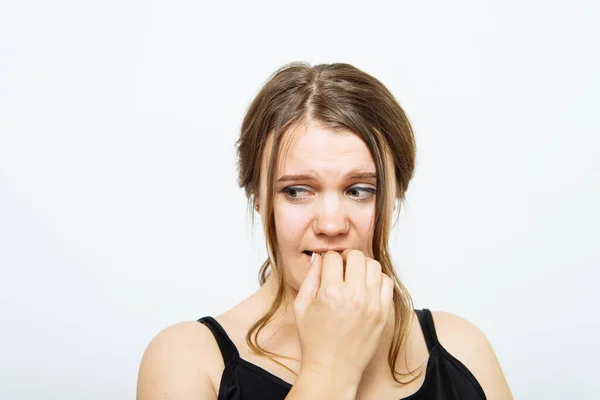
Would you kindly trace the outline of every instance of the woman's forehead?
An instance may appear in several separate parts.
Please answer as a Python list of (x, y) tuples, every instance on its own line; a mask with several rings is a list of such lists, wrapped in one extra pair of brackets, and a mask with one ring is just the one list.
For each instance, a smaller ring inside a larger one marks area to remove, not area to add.
[[(372, 156), (367, 146), (358, 135), (348, 130), (332, 129), (316, 124), (302, 124), (291, 129), (283, 135), (278, 151), (278, 167), (275, 172), (277, 176), (298, 174), (313, 173), (329, 175), (344, 175), (351, 171), (358, 172), (370, 172), (375, 173), (375, 164)], [(273, 134), (269, 139), (263, 159), (263, 165), (268, 165), (273, 141)]]

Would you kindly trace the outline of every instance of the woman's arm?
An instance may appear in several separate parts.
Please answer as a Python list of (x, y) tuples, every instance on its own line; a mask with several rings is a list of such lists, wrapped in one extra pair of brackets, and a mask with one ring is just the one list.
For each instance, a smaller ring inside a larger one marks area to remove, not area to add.
[(461, 317), (445, 312), (432, 312), (436, 331), (440, 342), (445, 349), (468, 368), (478, 381), (483, 389), (488, 400), (510, 400), (514, 399), (495, 353), (490, 343), (482, 331), (477, 327)]
[(211, 332), (202, 324), (194, 321), (179, 323), (167, 328), (158, 334), (149, 344), (142, 358), (139, 370), (137, 386), (137, 400), (160, 400), (217, 399), (217, 395), (208, 374), (207, 363), (214, 362), (213, 356), (215, 349), (211, 346), (216, 346)]

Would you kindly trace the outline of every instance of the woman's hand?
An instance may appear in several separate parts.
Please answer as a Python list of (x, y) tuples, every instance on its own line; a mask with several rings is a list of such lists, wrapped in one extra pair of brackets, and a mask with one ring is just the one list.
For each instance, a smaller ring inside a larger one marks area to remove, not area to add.
[(309, 270), (300, 288), (294, 304), (294, 310), (302, 354), (302, 369), (335, 374), (336, 380), (343, 380), (350, 385), (358, 385), (363, 372), (377, 348), (381, 334), (391, 312), (394, 285), (392, 279), (382, 273), (380, 262), (365, 256), (360, 250), (347, 249), (341, 255), (331, 250), (322, 257), (315, 253)]

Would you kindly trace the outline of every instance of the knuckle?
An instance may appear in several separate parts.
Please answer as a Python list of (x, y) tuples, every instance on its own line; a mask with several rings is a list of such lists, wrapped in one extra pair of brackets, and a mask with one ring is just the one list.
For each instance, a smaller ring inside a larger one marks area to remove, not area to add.
[(349, 295), (349, 299), (350, 305), (352, 309), (357, 310), (364, 309), (365, 307), (365, 301), (363, 297), (363, 296), (358, 293), (353, 293)]
[(386, 312), (385, 312), (382, 310), (378, 313), (377, 318), (377, 323), (380, 325), (385, 325), (387, 321), (387, 317)]
[(331, 299), (336, 299), (339, 297), (340, 293), (338, 288), (334, 285), (328, 285), (325, 289), (324, 293), (325, 293), (326, 298)]

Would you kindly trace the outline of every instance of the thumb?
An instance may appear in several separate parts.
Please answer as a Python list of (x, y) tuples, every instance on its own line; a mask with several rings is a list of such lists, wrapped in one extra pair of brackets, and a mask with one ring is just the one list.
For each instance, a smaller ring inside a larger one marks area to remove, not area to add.
[(320, 285), (321, 277), (322, 257), (317, 253), (313, 253), (311, 265), (300, 287), (294, 303), (296, 311), (302, 313), (316, 296)]

